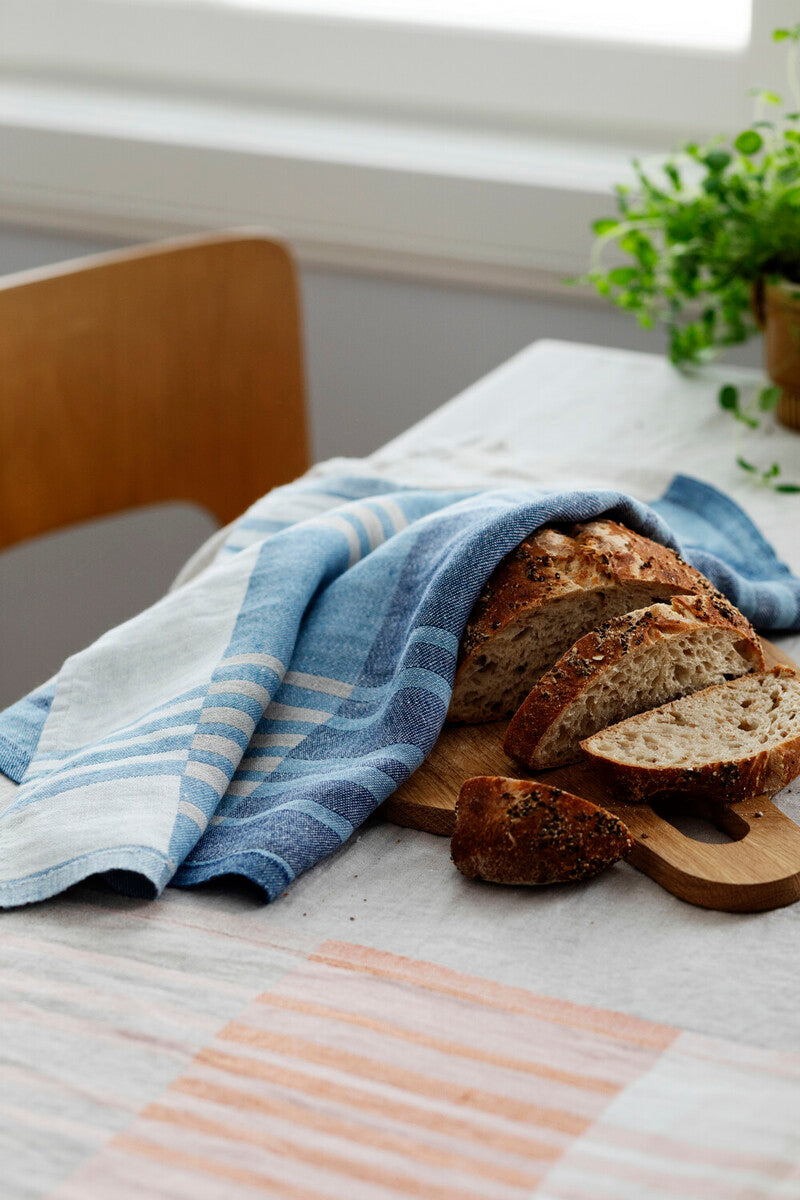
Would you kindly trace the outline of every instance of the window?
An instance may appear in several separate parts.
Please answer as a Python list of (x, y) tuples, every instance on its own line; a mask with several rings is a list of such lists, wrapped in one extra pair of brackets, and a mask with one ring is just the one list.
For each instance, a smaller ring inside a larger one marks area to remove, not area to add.
[(785, 54), (769, 40), (770, 29), (797, 21), (797, 0), (0, 0), (0, 219), (139, 238), (221, 226), (253, 224), (277, 229), (291, 241), (300, 261), (504, 287), (563, 291), (562, 278), (586, 268), (592, 219), (610, 207), (610, 185), (626, 175), (631, 154), (663, 151), (683, 138), (708, 136), (750, 120), (749, 86), (778, 86)]
[(670, 4), (644, 3), (638, 0), (563, 0), (557, 4), (533, 0), (282, 0), (218, 0), (223, 3), (311, 15), (401, 21), (460, 28), (493, 29), (532, 34), (565, 35), (604, 40), (632, 41), (638, 43), (730, 50), (740, 50), (749, 42), (752, 0), (672, 0)]
[(133, 80), (144, 85), (259, 96), (275, 102), (332, 105), (375, 112), (409, 114), (517, 127), (567, 125), (622, 140), (638, 129), (657, 145), (722, 128), (747, 117), (746, 88), (769, 72), (768, 29), (797, 17), (792, 0), (649, 0), (393, 0), (5, 0), (0, 11), (0, 62), (13, 69)]

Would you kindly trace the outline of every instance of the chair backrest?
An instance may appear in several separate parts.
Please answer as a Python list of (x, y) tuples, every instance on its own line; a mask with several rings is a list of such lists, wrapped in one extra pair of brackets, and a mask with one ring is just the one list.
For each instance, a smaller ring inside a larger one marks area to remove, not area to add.
[(137, 248), (0, 279), (0, 548), (63, 525), (149, 503), (177, 500), (199, 503), (225, 524), (271, 486), (289, 481), (308, 466), (302, 354), (296, 274), (286, 247), (266, 237), (235, 233)]

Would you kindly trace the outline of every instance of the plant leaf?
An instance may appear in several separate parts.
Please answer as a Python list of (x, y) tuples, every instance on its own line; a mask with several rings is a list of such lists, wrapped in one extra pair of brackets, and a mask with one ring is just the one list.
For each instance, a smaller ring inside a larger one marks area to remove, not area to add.
[(611, 218), (601, 218), (593, 222), (592, 229), (596, 235), (600, 236), (618, 228), (620, 223), (617, 219)]
[(682, 181), (680, 173), (676, 165), (672, 162), (667, 161), (663, 168), (665, 174), (672, 184), (676, 191), (682, 190)]
[(737, 388), (729, 384), (722, 386), (718, 394), (718, 402), (720, 407), (724, 410), (733, 412), (737, 412), (739, 408), (739, 393)]
[(747, 156), (751, 156), (757, 153), (763, 147), (763, 140), (760, 134), (754, 129), (748, 129), (739, 134), (734, 143), (735, 147), (740, 154)]
[(776, 386), (768, 386), (761, 389), (758, 396), (758, 407), (763, 412), (769, 412), (775, 409), (781, 397), (781, 388)]
[(779, 483), (774, 485), (774, 491), (786, 494), (800, 494), (800, 485), (788, 483)]
[(742, 457), (737, 455), (736, 461), (740, 468), (750, 473), (757, 473), (757, 468), (751, 463)]
[(618, 267), (611, 270), (608, 275), (609, 282), (618, 286), (624, 286), (630, 283), (637, 277), (638, 273), (637, 269), (633, 267)]
[(704, 161), (706, 166), (714, 173), (720, 173), (728, 166), (731, 161), (731, 156), (729, 152), (722, 150), (711, 150), (705, 156)]

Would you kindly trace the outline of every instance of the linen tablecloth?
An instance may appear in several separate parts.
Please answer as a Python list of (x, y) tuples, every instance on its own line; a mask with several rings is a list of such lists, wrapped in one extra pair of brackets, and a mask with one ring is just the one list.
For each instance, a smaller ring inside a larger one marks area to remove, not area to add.
[[(741, 917), (684, 905), (624, 863), (585, 886), (536, 890), (494, 888), (465, 880), (449, 864), (447, 841), (370, 820), (348, 845), (295, 882), (273, 906), (231, 887), (165, 892), (156, 903), (128, 899), (86, 883), (50, 901), (1, 916), (0, 1182), (8, 1197), (115, 1198), (364, 1197), (543, 1197), (547, 1200), (793, 1197), (800, 1193), (800, 1025), (795, 984), (800, 914), (796, 907)], [(504, 472), (536, 483), (556, 434), (552, 392), (571, 397), (582, 414), (591, 379), (608, 446), (625, 446), (635, 399), (638, 422), (672, 387), (673, 422), (660, 442), (640, 432), (640, 453), (620, 464), (594, 454), (592, 420), (562, 414), (575, 444), (573, 471), (596, 486), (613, 486), (616, 468), (624, 466), (626, 489), (647, 500), (679, 466), (735, 493), (796, 571), (800, 564), (796, 502), (736, 486), (734, 433), (711, 416), (714, 383), (703, 397), (667, 373), (660, 361), (580, 348), (537, 346), (420, 430), (371, 460), (376, 471), (459, 486), (465, 477), (495, 486)], [(800, 818), (798, 789), (789, 787), (778, 800), (784, 811)], [(789, 436), (773, 436), (784, 460), (796, 452)], [(501, 448), (476, 441), (490, 421)]]

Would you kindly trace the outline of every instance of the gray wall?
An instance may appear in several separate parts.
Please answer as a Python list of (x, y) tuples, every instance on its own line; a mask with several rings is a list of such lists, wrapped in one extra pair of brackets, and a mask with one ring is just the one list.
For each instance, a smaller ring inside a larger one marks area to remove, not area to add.
[[(662, 337), (640, 331), (631, 319), (593, 302), (511, 294), (307, 268), (301, 273), (314, 457), (367, 454), (460, 391), (515, 352), (538, 338), (549, 337), (661, 352)], [(0, 556), (0, 704), (52, 673), (65, 656), (154, 600), (210, 528), (208, 518), (186, 506), (173, 506), (167, 519), (163, 514), (136, 514), (119, 523), (105, 521), (74, 533), (58, 534)], [(0, 230), (0, 275), (111, 248), (118, 242), (8, 227)], [(756, 363), (759, 349), (750, 346), (738, 359)]]
[(659, 351), (661, 342), (656, 334), (646, 335), (622, 315), (592, 302), (490, 292), (410, 281), (306, 270), (303, 279), (312, 420), (317, 456), (369, 452), (399, 433), (535, 339), (549, 337)]
[[(301, 274), (313, 447), (317, 460), (339, 454), (361, 455), (371, 452), (535, 339), (551, 337), (662, 353), (665, 341), (660, 333), (641, 331), (632, 319), (576, 292), (575, 299), (515, 294), (318, 269), (304, 269)], [(0, 227), (0, 275), (115, 247), (109, 240)], [(735, 356), (739, 362), (758, 363), (758, 348), (752, 345)]]

